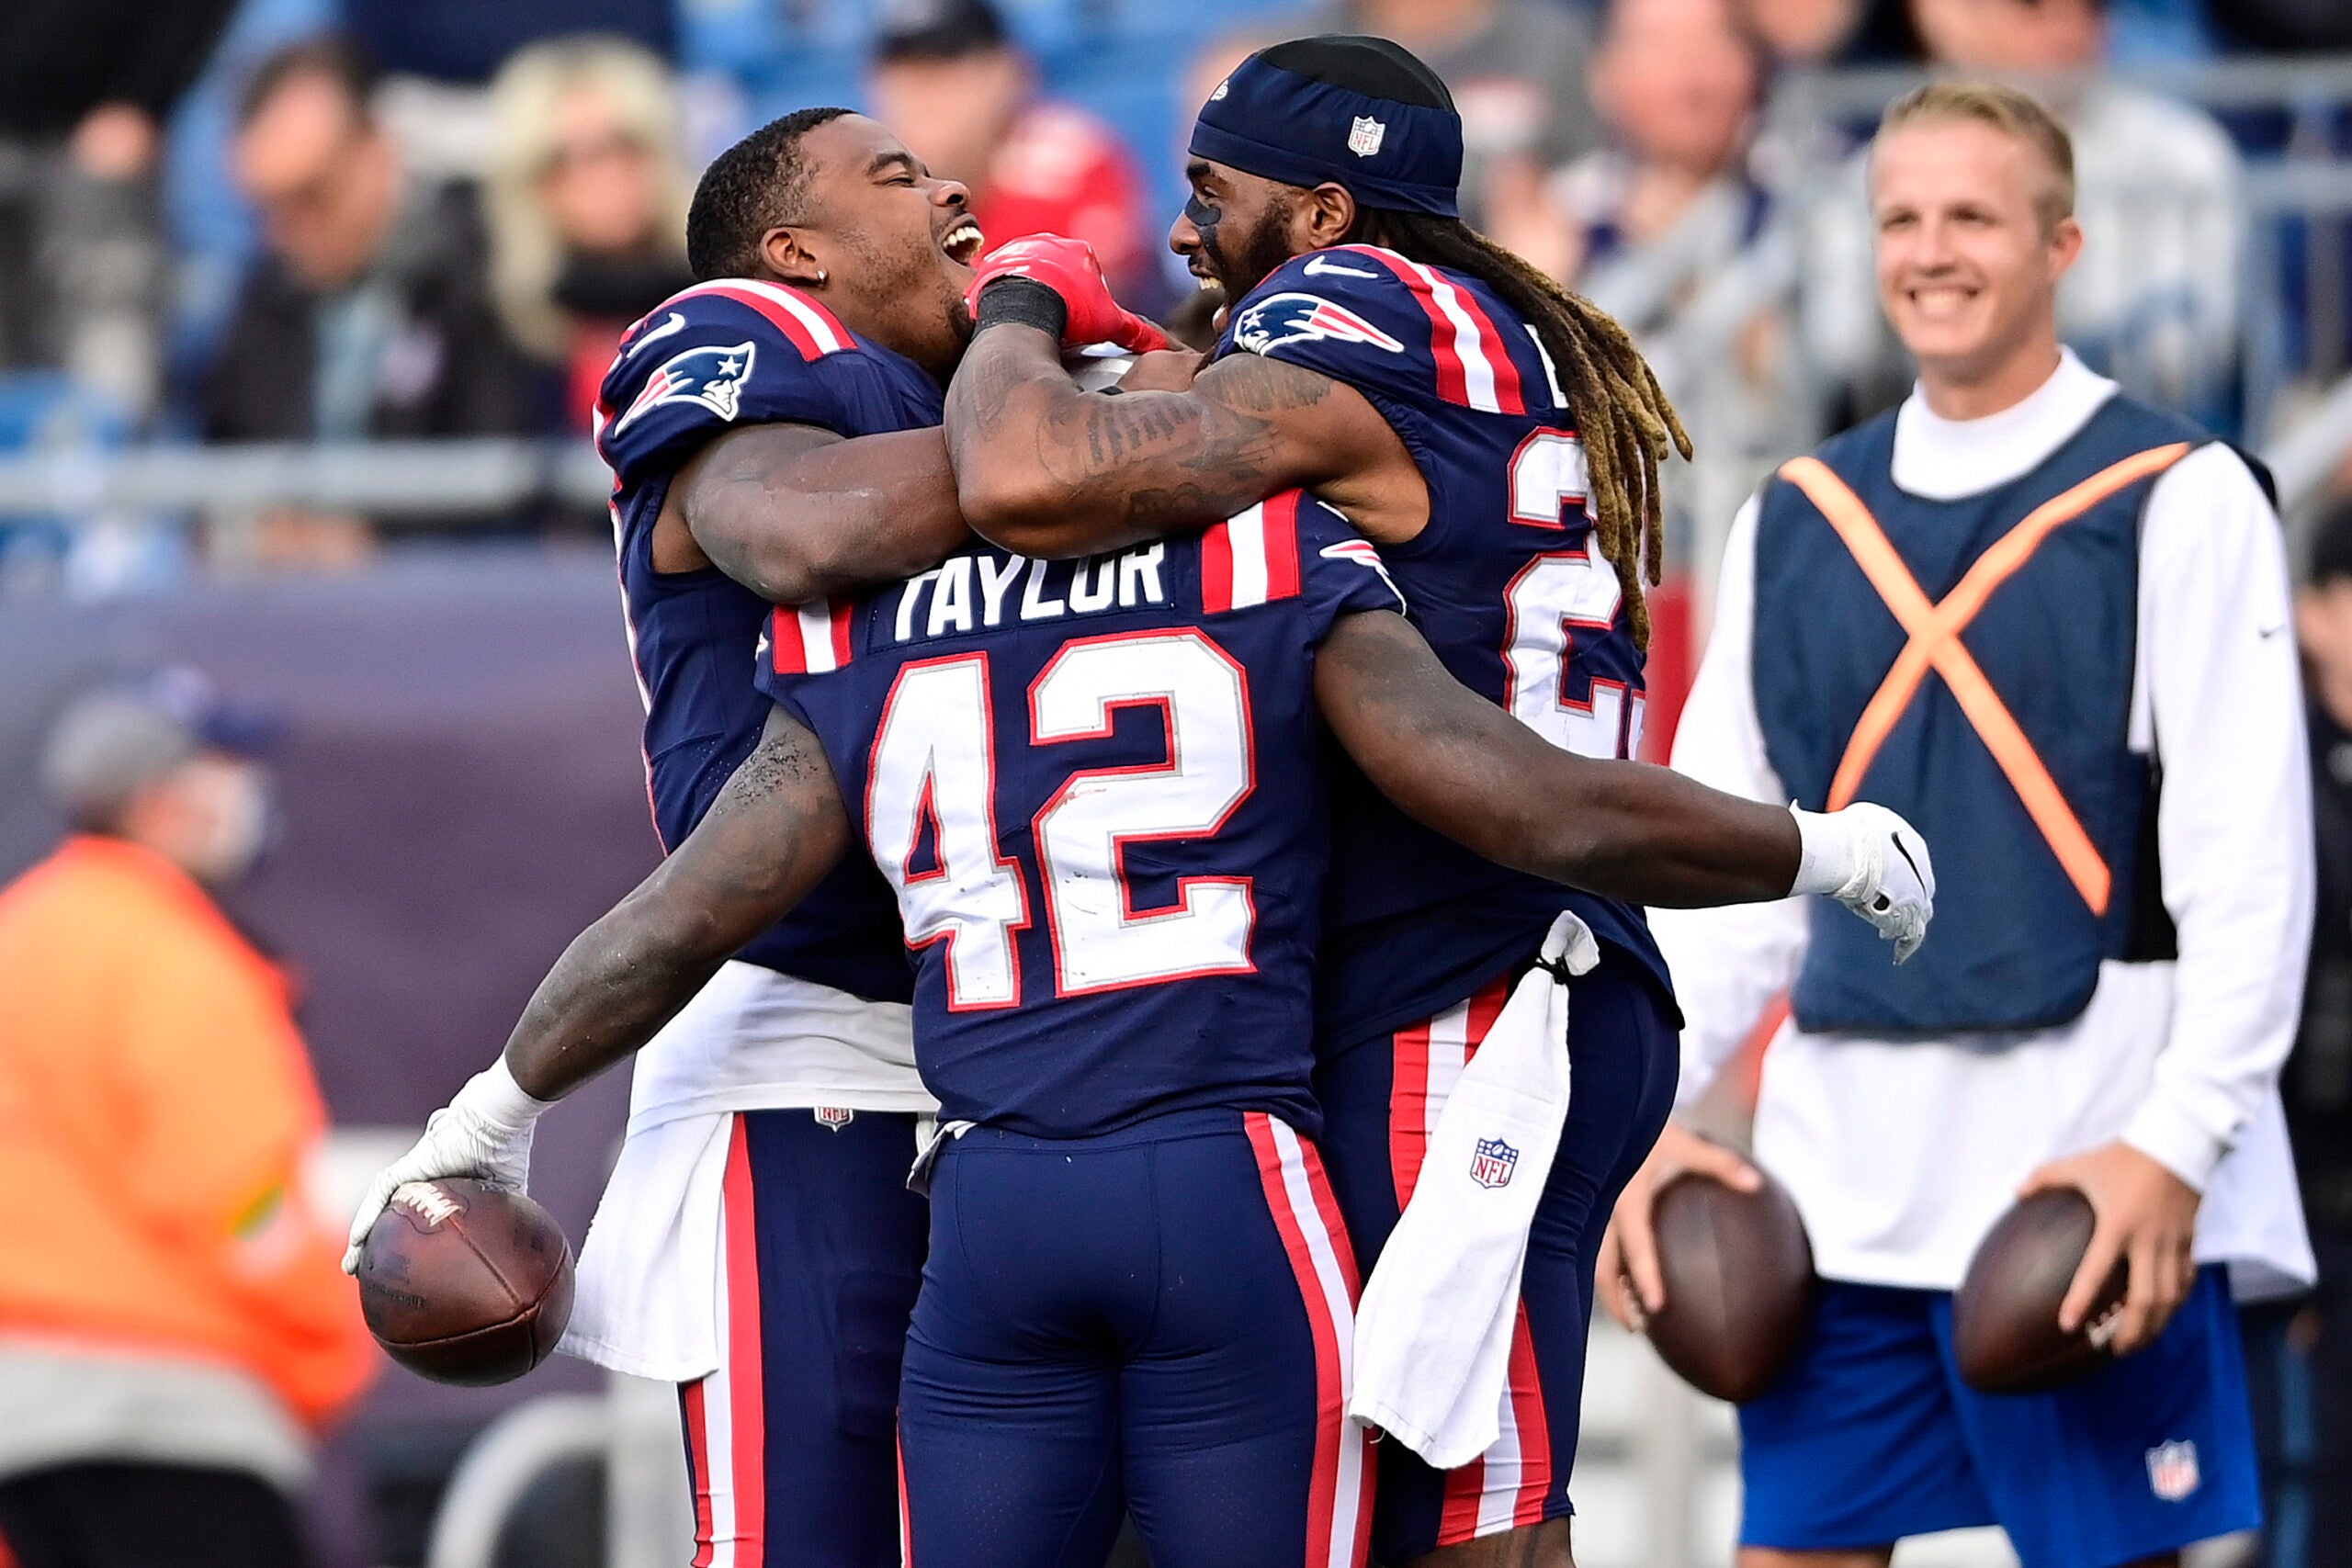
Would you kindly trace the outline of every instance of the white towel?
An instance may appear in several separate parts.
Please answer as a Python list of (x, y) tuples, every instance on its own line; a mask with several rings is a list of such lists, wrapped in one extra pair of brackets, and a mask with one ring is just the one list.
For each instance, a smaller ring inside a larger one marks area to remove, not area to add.
[(629, 1131), (578, 1257), (574, 1308), (558, 1350), (630, 1375), (672, 1382), (693, 1382), (718, 1369), (717, 1275), (723, 1185), (735, 1113), (717, 1112), (684, 1116)]
[(1381, 1428), (1440, 1470), (1453, 1469), (1483, 1454), (1498, 1438), (1528, 1235), (1564, 1126), (1569, 1097), (1566, 976), (1587, 973), (1599, 962), (1597, 942), (1581, 919), (1563, 912), (1546, 935), (1541, 965), (1523, 977), (1454, 1087), (1431, 1134), (1412, 1197), (1364, 1288), (1353, 1335), (1355, 1379), (1347, 1412), (1361, 1424)]

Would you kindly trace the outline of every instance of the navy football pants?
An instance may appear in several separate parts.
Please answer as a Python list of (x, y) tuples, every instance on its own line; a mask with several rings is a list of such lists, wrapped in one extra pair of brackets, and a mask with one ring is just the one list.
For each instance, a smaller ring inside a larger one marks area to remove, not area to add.
[(736, 1116), (722, 1195), (721, 1371), (680, 1391), (696, 1516), (696, 1568), (896, 1568), (900, 1557), (893, 1427), (901, 1355), (926, 1248), (926, 1205), (904, 1189), (916, 1147), (913, 1114), (793, 1110), (751, 1111)]
[[(1404, 1562), (1434, 1550), (1570, 1514), (1568, 1481), (1576, 1448), (1597, 1250), (1615, 1200), (1655, 1143), (1670, 1109), (1679, 1071), (1678, 1032), (1668, 1003), (1644, 970), (1603, 946), (1601, 965), (1571, 983), (1567, 1044), (1572, 1068), (1569, 1112), (1530, 1236), (1499, 1438), (1482, 1458), (1450, 1472), (1434, 1471), (1398, 1441), (1381, 1442), (1374, 1551), (1381, 1562)], [(1520, 971), (1515, 968), (1431, 1019), (1334, 1055), (1317, 1070), (1317, 1091), (1326, 1114), (1324, 1150), (1358, 1258), (1369, 1271), (1412, 1191), (1431, 1132), (1458, 1076), (1498, 1016)]]
[(1358, 1279), (1315, 1145), (1264, 1112), (1207, 1111), (1172, 1114), (1111, 1135), (1060, 1141), (976, 1129), (942, 1152), (932, 1190), (932, 1245), (906, 1352), (899, 1419), (912, 1568), (1101, 1568), (1125, 1505), (1159, 1568), (1356, 1568), (1368, 1543), (1370, 1471), (1363, 1432), (1341, 1413)]

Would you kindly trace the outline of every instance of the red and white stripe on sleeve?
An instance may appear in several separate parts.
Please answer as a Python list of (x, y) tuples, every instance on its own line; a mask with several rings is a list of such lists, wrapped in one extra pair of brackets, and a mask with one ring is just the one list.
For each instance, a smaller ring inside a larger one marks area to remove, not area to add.
[(1380, 264), (1405, 283), (1432, 324), (1431, 349), (1437, 369), (1439, 393), (1445, 400), (1486, 412), (1525, 414), (1527, 410), (1520, 374), (1502, 333), (1471, 291), (1458, 287), (1430, 267), (1374, 245), (1340, 247)]
[[(851, 333), (830, 310), (804, 293), (788, 287), (750, 279), (725, 279), (696, 285), (673, 297), (666, 304), (700, 297), (725, 298), (747, 306), (767, 319), (808, 360), (857, 346)], [(647, 319), (660, 313), (659, 306)]]
[(1300, 491), (1289, 491), (1265, 501), (1209, 529), (1201, 538), (1204, 610), (1214, 615), (1296, 596), (1300, 591), (1297, 524)]
[(770, 655), (775, 671), (786, 674), (819, 674), (831, 672), (850, 662), (854, 602), (847, 594), (797, 605), (780, 607), (774, 612), (770, 627)]

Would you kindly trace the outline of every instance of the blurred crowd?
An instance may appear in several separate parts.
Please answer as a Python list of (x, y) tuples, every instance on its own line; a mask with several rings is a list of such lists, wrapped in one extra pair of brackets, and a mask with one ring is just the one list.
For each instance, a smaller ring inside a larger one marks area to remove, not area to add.
[[(1815, 67), (1931, 66), (2027, 79), (2062, 103), (2077, 144), (2089, 255), (2066, 286), (2068, 341), (2133, 391), (2245, 432), (2248, 338), (2266, 342), (2261, 400), (2351, 362), (2352, 282), (2323, 259), (2346, 233), (2340, 212), (2270, 222), (2289, 327), (2248, 321), (2246, 161), (2352, 154), (2352, 92), (2341, 103), (2212, 112), (2103, 75), (2102, 66), (2188, 68), (2233, 53), (2352, 51), (2352, 11), (2322, 0), (1220, 0), (1180, 9), (1128, 0), (733, 0), (403, 5), (363, 0), (23, 0), (0, 27), (0, 455), (157, 439), (219, 443), (579, 434), (618, 330), (686, 281), (682, 218), (700, 163), (762, 118), (812, 101), (850, 99), (884, 118), (939, 172), (964, 180), (992, 238), (1049, 229), (1090, 239), (1125, 297), (1163, 313), (1188, 302), (1163, 241), (1189, 112), (1245, 51), (1284, 35), (1350, 29), (1390, 35), (1438, 65), (1465, 114), (1474, 220), (1636, 328), (1720, 477), (1683, 501), (1690, 516), (1725, 515), (1762, 464), (1900, 396), (1908, 377), (1873, 308), (1858, 141), (1878, 107), (1867, 96), (1797, 105)], [(243, 560), (330, 566), (366, 556), (378, 536), (364, 519), (272, 509), (244, 519)], [(79, 532), (0, 525), (0, 583), (47, 585)], [(68, 586), (138, 581), (142, 557), (118, 550)]]

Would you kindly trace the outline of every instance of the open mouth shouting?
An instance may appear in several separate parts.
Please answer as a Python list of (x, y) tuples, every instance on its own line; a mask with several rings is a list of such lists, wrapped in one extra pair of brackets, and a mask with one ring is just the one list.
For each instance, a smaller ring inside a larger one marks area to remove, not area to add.
[(949, 224), (940, 239), (941, 248), (951, 261), (961, 266), (969, 266), (978, 258), (984, 247), (984, 236), (978, 223), (968, 216), (961, 216)]

